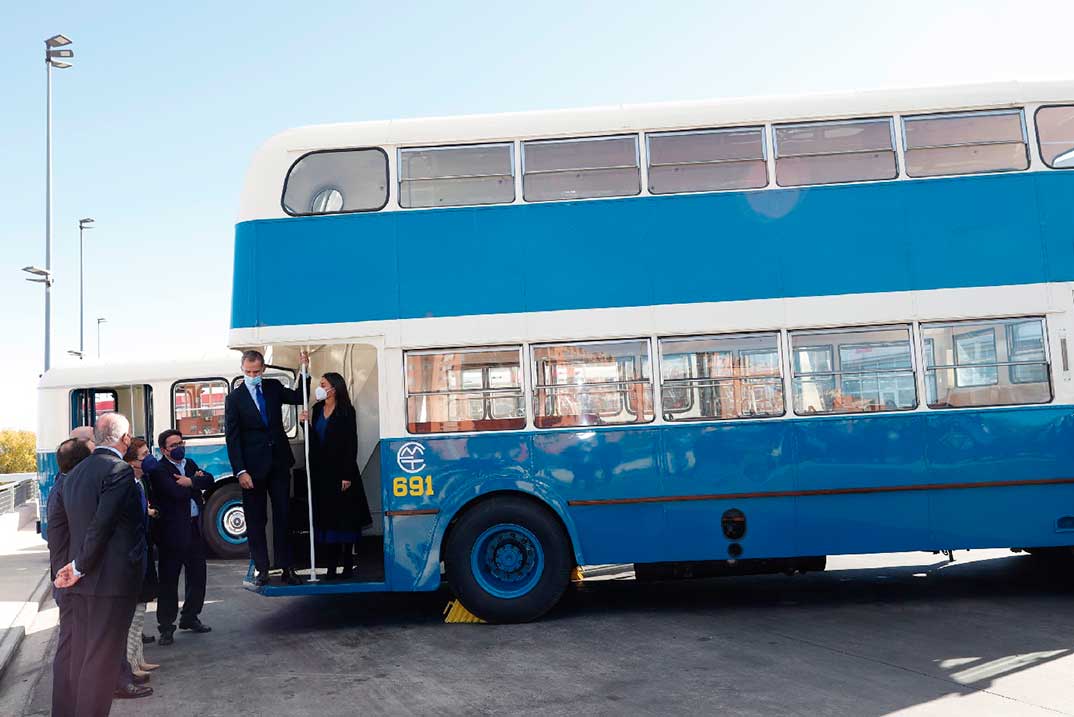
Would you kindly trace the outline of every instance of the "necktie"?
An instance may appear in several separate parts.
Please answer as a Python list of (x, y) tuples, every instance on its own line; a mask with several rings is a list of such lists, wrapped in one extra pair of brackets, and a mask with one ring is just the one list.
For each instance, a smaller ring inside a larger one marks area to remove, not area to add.
[(257, 403), (261, 416), (262, 420), (267, 427), (269, 422), (266, 403), (263, 394), (261, 386), (257, 385), (255, 390)]

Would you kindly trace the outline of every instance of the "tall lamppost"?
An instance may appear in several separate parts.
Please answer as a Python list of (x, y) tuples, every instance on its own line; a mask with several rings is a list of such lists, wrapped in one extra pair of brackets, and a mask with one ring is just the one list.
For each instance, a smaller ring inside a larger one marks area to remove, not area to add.
[(107, 319), (103, 317), (99, 317), (96, 319), (97, 325), (97, 358), (100, 359), (101, 355), (101, 325), (107, 321)]
[(84, 358), (84, 261), (83, 234), (84, 230), (91, 229), (94, 222), (94, 218), (84, 218), (79, 220), (79, 249), (80, 269), (79, 273), (80, 285), (79, 336), (80, 334), (79, 351), (79, 358)]
[(44, 370), (48, 371), (50, 367), (51, 335), (51, 287), (52, 283), (51, 264), (52, 242), (52, 89), (51, 69), (65, 69), (71, 67), (70, 63), (62, 60), (73, 58), (74, 54), (72, 49), (60, 49), (71, 44), (71, 40), (63, 35), (54, 35), (44, 41), (46, 46), (45, 56), (47, 81), (46, 118), (46, 223), (45, 231), (46, 249), (45, 276), (40, 280), (45, 286)]

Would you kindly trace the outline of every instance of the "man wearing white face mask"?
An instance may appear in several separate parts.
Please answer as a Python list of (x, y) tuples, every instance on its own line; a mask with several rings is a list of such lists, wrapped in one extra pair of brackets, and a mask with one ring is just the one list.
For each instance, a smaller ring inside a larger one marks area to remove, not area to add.
[[(225, 401), (225, 434), (230, 465), (242, 488), (247, 538), (255, 568), (254, 585), (261, 586), (267, 584), (270, 565), (265, 530), (267, 522), (267, 500), (271, 498), (273, 514), (273, 534), (276, 565), (283, 569), (283, 581), (294, 586), (301, 582), (292, 567), (289, 534), (290, 469), (295, 463), (283, 424), (282, 405), (302, 405), (304, 391), (286, 387), (277, 380), (263, 377), (265, 366), (263, 354), (251, 350), (243, 353), (241, 366), (244, 376), (244, 386), (230, 393)], [(303, 351), (299, 358), (304, 367), (308, 367), (308, 355)]]

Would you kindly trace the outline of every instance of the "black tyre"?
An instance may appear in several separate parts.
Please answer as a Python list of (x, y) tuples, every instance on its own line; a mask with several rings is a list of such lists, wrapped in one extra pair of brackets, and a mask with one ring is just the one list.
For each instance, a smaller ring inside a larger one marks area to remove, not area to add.
[(506, 496), (487, 500), (465, 511), (452, 530), (443, 555), (449, 583), (462, 604), (472, 613), (489, 622), (498, 623), (526, 622), (539, 618), (556, 604), (567, 587), (574, 562), (568, 538), (556, 517), (547, 509), (526, 498)]
[(202, 518), (202, 533), (209, 551), (215, 556), (225, 559), (235, 559), (248, 558), (249, 552), (247, 545), (245, 516), (243, 511), (241, 487), (236, 483), (229, 483), (218, 488), (207, 500)]

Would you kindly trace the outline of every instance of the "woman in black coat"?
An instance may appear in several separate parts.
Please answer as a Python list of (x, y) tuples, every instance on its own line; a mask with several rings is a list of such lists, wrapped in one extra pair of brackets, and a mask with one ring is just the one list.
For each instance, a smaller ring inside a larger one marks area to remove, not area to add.
[(315, 391), (317, 402), (310, 410), (306, 439), (309, 445), (313, 506), (314, 538), (318, 554), (323, 556), (328, 569), (327, 579), (334, 579), (342, 557), (342, 579), (353, 578), (353, 551), (359, 540), (362, 528), (372, 522), (357, 463), (357, 429), (356, 416), (345, 382), (339, 373), (329, 372), (322, 377)]

